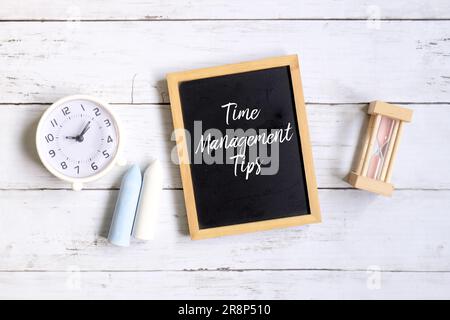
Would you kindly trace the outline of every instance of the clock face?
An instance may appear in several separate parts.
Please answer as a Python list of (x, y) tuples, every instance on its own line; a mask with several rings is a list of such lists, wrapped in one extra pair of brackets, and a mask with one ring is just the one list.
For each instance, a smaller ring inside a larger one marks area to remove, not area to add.
[(65, 177), (73, 179), (90, 177), (98, 174), (112, 163), (117, 153), (119, 142), (119, 133), (117, 124), (114, 117), (106, 108), (99, 104), (88, 100), (71, 100), (58, 105), (44, 115), (41, 121), (37, 135), (37, 146), (42, 160), (46, 165)]

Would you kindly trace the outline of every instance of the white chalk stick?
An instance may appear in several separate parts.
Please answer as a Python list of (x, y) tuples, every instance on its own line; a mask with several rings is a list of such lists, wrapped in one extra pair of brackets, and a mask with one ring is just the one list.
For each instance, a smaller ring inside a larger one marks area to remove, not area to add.
[(140, 197), (138, 207), (136, 213), (133, 230), (133, 236), (138, 239), (145, 240), (151, 240), (154, 238), (161, 197), (162, 185), (163, 183), (161, 166), (158, 160), (154, 160), (149, 166), (144, 173)]

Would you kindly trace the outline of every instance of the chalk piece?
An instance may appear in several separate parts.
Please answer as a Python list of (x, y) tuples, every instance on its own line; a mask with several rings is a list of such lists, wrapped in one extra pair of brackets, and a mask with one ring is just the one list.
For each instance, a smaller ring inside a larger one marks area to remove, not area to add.
[(126, 173), (123, 178), (120, 189), (108, 237), (109, 242), (118, 246), (129, 246), (132, 229), (139, 197), (142, 182), (142, 178), (139, 166), (133, 165)]
[(144, 174), (139, 202), (133, 229), (133, 237), (143, 240), (152, 240), (154, 237), (157, 218), (159, 211), (159, 205), (161, 200), (162, 180), (162, 171), (161, 166), (158, 160), (156, 160), (149, 165)]

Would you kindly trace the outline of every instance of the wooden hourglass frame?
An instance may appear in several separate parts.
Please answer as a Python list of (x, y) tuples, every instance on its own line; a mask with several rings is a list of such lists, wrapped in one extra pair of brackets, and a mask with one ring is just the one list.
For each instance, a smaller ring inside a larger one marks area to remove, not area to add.
[(349, 183), (356, 188), (363, 189), (372, 192), (388, 196), (392, 194), (394, 186), (390, 183), (394, 162), (400, 142), (404, 122), (411, 122), (413, 111), (409, 109), (379, 101), (375, 101), (370, 103), (368, 111), (370, 115), (369, 123), (362, 147), (359, 161), (356, 170), (350, 173), (348, 179)]

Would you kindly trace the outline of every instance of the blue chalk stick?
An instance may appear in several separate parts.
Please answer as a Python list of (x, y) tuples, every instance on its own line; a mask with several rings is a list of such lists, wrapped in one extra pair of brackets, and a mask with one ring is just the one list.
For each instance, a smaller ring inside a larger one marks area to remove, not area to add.
[(126, 173), (123, 178), (117, 200), (112, 222), (110, 228), (108, 238), (109, 242), (118, 246), (129, 246), (130, 242), (130, 237), (132, 229), (137, 206), (139, 198), (142, 181), (141, 171), (137, 165), (133, 165)]

